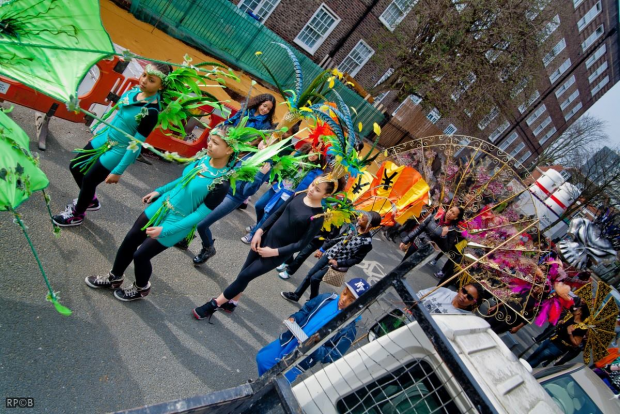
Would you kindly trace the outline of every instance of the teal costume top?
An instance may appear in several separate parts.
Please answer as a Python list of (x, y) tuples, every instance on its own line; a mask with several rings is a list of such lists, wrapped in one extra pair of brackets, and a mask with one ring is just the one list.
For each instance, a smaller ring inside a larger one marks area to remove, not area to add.
[(223, 201), (229, 189), (229, 181), (224, 177), (230, 169), (229, 167), (218, 169), (212, 167), (209, 163), (211, 157), (205, 156), (190, 164), (185, 168), (181, 177), (156, 189), (160, 196), (146, 208), (145, 213), (150, 222), (144, 227), (151, 227), (162, 226), (162, 231), (157, 240), (166, 247), (170, 247), (187, 237), (194, 230), (195, 226)]
[[(137, 101), (137, 96), (140, 92), (139, 87), (135, 87), (122, 95), (118, 103), (116, 115), (110, 123), (116, 127), (139, 140), (144, 142), (157, 123), (157, 119), (159, 111), (159, 93), (142, 101)], [(103, 166), (113, 174), (122, 175), (126, 168), (134, 162), (140, 153), (141, 145), (133, 149), (127, 148), (131, 140), (121, 133), (110, 127), (106, 127), (92, 139), (91, 144), (95, 150), (93, 157), (97, 157)]]

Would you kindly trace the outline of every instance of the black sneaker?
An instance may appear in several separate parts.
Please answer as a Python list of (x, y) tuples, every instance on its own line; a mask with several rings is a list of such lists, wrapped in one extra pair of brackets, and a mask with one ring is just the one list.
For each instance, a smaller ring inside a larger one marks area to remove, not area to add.
[(86, 214), (76, 214), (73, 208), (67, 208), (66, 210), (58, 215), (53, 216), (52, 219), (55, 224), (61, 227), (65, 227), (78, 226), (82, 224), (84, 220)]
[[(100, 210), (101, 206), (101, 204), (98, 199), (98, 198), (95, 197), (91, 203), (90, 203), (86, 209), (86, 211), (96, 211)], [(73, 199), (72, 203), (66, 206), (67, 210), (70, 206), (73, 210), (77, 204), (78, 200), (77, 198)]]
[(130, 301), (142, 299), (147, 296), (150, 292), (151, 286), (150, 281), (145, 288), (140, 288), (136, 286), (135, 282), (127, 288), (120, 288), (114, 291), (114, 295), (118, 300), (125, 301)]
[(187, 239), (184, 239), (174, 245), (174, 247), (184, 251), (188, 250), (189, 246), (189, 241), (188, 243)]
[(196, 265), (200, 265), (204, 263), (216, 254), (216, 251), (213, 245), (212, 246), (206, 247), (203, 246), (199, 254), (193, 258), (193, 263)]
[(243, 203), (237, 207), (237, 210), (246, 210), (248, 206), (248, 204), (244, 203)]
[(300, 298), (295, 294), (291, 292), (282, 292), (280, 293), (283, 298), (289, 301), (296, 303), (298, 302)]
[(121, 286), (124, 280), (124, 275), (119, 277), (115, 276), (110, 272), (105, 276), (98, 276), (100, 275), (90, 276), (85, 278), (85, 283), (90, 287), (95, 289), (100, 288), (116, 289)]
[(234, 312), (234, 311), (237, 307), (238, 306), (229, 301), (221, 305), (218, 309), (223, 311), (226, 313), (230, 314)]

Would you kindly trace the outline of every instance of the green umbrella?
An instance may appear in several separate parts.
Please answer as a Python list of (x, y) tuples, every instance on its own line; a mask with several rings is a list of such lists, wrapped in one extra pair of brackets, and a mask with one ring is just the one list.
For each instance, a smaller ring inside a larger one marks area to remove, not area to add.
[(62, 102), (69, 102), (71, 95), (75, 96), (78, 86), (90, 68), (100, 60), (115, 53), (113, 45), (101, 22), (98, 0), (12, 0), (0, 2), (0, 74), (20, 82)]
[[(53, 291), (41, 263), (20, 216), (16, 209), (21, 203), (28, 199), (33, 192), (42, 190), (49, 212), (49, 198), (43, 190), (49, 185), (49, 181), (45, 174), (39, 167), (38, 159), (33, 156), (28, 148), (29, 138), (23, 130), (0, 109), (0, 211), (9, 211), (14, 215), (15, 221), (21, 228), (28, 242), (42, 274), (48, 290), (47, 299), (53, 303), (58, 312), (64, 315), (70, 315), (71, 311), (59, 303), (57, 293)], [(55, 234), (59, 229), (55, 226)]]

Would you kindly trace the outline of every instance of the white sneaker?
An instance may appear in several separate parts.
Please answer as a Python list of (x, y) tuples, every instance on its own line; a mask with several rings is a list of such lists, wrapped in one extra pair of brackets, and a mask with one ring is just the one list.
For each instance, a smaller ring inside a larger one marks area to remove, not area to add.
[(244, 235), (246, 236), (241, 237), (241, 241), (245, 244), (250, 244), (252, 239), (250, 236), (250, 234)]
[(281, 279), (286, 280), (290, 278), (290, 276), (286, 270), (279, 273), (278, 274), (278, 275)]
[(247, 226), (245, 229), (245, 231), (249, 233), (250, 232), (253, 230), (254, 226)]
[(276, 268), (276, 271), (281, 272), (285, 271), (287, 268), (287, 267), (286, 263), (284, 263), (282, 264)]

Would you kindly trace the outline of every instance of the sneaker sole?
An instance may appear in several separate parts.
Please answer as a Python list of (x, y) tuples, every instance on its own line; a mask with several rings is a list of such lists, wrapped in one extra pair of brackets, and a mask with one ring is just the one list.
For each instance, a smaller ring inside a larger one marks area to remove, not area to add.
[(122, 301), (127, 302), (144, 299), (148, 295), (137, 297), (132, 299), (128, 299), (122, 298), (116, 295), (116, 292), (114, 292), (114, 297), (118, 300)]
[(83, 220), (79, 222), (71, 223), (59, 223), (52, 219), (53, 223), (60, 227), (71, 227), (78, 226), (82, 224), (83, 224)]
[(85, 210), (87, 211), (97, 211), (101, 209), (101, 205), (100, 205), (96, 207), (90, 207)]
[(290, 275), (287, 277), (283, 277), (279, 272), (278, 275), (282, 280), (286, 280), (290, 279)]
[(198, 320), (207, 319), (206, 317), (202, 317), (199, 315), (197, 313), (195, 309), (193, 309), (192, 312), (193, 316)]
[(297, 303), (299, 302), (288, 298), (284, 295), (284, 292), (280, 292), (281, 297), (286, 300), (292, 303)]
[(242, 243), (243, 243), (247, 245), (251, 244), (251, 243), (250, 241), (246, 241), (243, 237), (241, 239)]
[(116, 286), (112, 285), (112, 284), (108, 287), (103, 286), (99, 286), (91, 283), (88, 279), (88, 277), (85, 278), (85, 283), (90, 287), (96, 289), (117, 289), (122, 285), (123, 281), (122, 281)]

